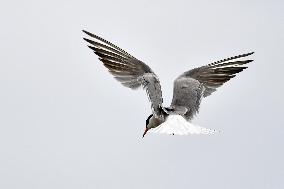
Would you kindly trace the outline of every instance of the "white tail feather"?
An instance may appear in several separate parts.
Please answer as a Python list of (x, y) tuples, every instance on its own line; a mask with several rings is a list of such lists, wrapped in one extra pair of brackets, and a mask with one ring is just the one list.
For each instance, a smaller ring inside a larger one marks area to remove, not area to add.
[(155, 128), (150, 129), (148, 132), (153, 133), (168, 134), (172, 135), (172, 134), (176, 135), (180, 135), (199, 134), (213, 134), (220, 131), (213, 129), (209, 129), (202, 127), (194, 125), (191, 123), (185, 120), (182, 116), (178, 115), (169, 115), (166, 121), (157, 127)]

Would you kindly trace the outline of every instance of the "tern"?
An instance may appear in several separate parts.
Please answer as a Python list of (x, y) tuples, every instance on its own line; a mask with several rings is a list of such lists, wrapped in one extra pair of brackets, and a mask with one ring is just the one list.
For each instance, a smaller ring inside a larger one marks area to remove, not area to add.
[(82, 38), (89, 44), (88, 46), (99, 58), (99, 59), (108, 70), (122, 85), (131, 89), (136, 89), (141, 87), (145, 90), (151, 105), (152, 112), (146, 120), (146, 127), (142, 137), (144, 137), (147, 132), (158, 133), (162, 133), (174, 135), (201, 134), (211, 134), (219, 131), (214, 129), (210, 129), (198, 126), (191, 123), (192, 119), (199, 111), (201, 100), (216, 91), (216, 89), (234, 77), (240, 72), (247, 68), (247, 64), (253, 61), (253, 60), (243, 58), (253, 54), (254, 52), (247, 53), (217, 61), (197, 68), (192, 69), (183, 73), (174, 80), (173, 92), (173, 96), (171, 104), (169, 107), (164, 107), (163, 104), (162, 92), (159, 79), (149, 66), (146, 64), (112, 43), (98, 36), (87, 31), (83, 30), (84, 33), (88, 35), (88, 38)]

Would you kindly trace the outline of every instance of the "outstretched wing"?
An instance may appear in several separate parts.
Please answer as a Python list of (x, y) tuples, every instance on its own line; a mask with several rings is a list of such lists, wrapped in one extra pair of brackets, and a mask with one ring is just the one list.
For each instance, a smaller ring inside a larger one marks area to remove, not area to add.
[(125, 51), (113, 44), (102, 38), (84, 30), (82, 31), (92, 39), (82, 38), (90, 44), (88, 47), (93, 50), (95, 54), (99, 56), (99, 59), (114, 77), (117, 80), (123, 85), (127, 87), (132, 89), (136, 89), (142, 86), (146, 90), (149, 100), (150, 100), (153, 113), (156, 116), (160, 116), (161, 109), (163, 100), (162, 97), (162, 93), (160, 83), (158, 78), (148, 65), (137, 59)]
[(236, 74), (242, 71), (247, 68), (246, 65), (254, 60), (243, 60), (242, 58), (246, 57), (254, 53), (252, 52), (250, 53), (244, 54), (225, 59), (185, 72), (176, 79), (174, 83), (174, 93), (172, 102), (171, 107), (184, 107), (188, 110), (185, 115), (186, 119), (191, 119), (193, 115), (198, 112), (199, 107), (202, 97), (206, 97), (212, 94), (217, 88), (221, 86), (232, 78), (236, 76)]

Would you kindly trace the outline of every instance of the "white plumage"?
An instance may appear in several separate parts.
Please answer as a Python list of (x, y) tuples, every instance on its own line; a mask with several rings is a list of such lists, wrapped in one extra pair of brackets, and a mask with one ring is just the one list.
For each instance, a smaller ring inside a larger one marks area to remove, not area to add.
[(169, 115), (164, 123), (163, 123), (157, 127), (153, 128), (148, 131), (150, 133), (154, 133), (174, 135), (180, 135), (199, 134), (213, 134), (219, 132), (218, 130), (205, 128), (203, 127), (197, 126), (185, 120), (182, 116), (178, 115)]

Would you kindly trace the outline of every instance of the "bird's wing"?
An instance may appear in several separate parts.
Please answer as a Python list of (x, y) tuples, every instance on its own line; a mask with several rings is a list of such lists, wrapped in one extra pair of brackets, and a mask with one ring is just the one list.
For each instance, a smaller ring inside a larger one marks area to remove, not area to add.
[(162, 93), (160, 83), (158, 78), (148, 65), (137, 59), (122, 49), (117, 46), (98, 36), (84, 30), (82, 31), (92, 39), (82, 38), (90, 44), (88, 47), (93, 50), (95, 54), (99, 56), (99, 59), (114, 77), (117, 80), (123, 85), (127, 87), (132, 89), (136, 89), (142, 86), (146, 91), (149, 99), (151, 103), (151, 107), (154, 115), (159, 116), (161, 115), (161, 111), (163, 99), (162, 98)]
[(236, 74), (242, 71), (247, 68), (246, 65), (254, 60), (244, 60), (243, 58), (253, 54), (253, 52), (244, 54), (228, 58), (215, 62), (208, 64), (208, 65), (193, 69), (185, 72), (176, 79), (174, 83), (174, 87), (173, 98), (171, 106), (176, 107), (180, 106), (185, 107), (188, 109), (186, 116), (189, 120), (198, 111), (201, 99), (210, 95), (219, 87), (232, 78), (236, 76)]

